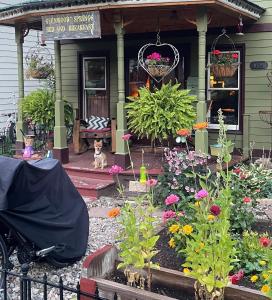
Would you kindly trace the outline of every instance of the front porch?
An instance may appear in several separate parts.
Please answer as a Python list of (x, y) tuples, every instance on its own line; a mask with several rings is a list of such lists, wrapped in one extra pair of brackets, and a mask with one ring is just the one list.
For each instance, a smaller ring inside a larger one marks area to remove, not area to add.
[[(94, 160), (94, 150), (89, 150), (79, 155), (73, 153), (73, 147), (70, 147), (69, 151), (70, 155), (70, 159), (69, 163), (62, 165), (81, 194), (81, 195), (94, 200), (102, 196), (115, 194), (116, 192), (114, 177), (109, 174), (109, 169), (115, 162), (115, 156), (108, 148), (103, 152), (107, 155), (108, 165), (105, 169), (95, 169), (93, 164)], [(131, 147), (131, 156), (134, 166), (135, 173), (137, 181), (139, 178), (140, 168), (142, 165), (142, 149), (145, 149), (144, 158), (144, 164), (147, 169), (148, 177), (151, 178), (156, 178), (163, 173), (164, 159), (164, 148), (155, 148), (156, 152), (150, 151), (150, 147), (146, 148), (135, 145)], [(129, 180), (134, 180), (133, 170), (130, 168), (120, 172), (120, 178), (128, 190)], [(230, 168), (246, 160), (242, 155), (234, 154), (229, 165)], [(208, 166), (212, 172), (216, 172), (216, 157), (211, 157), (208, 161)]]
[[(139, 49), (140, 43), (150, 41), (150, 36), (159, 30), (168, 42), (181, 45), (185, 49), (185, 44), (190, 44), (186, 51), (189, 55), (184, 55), (177, 70), (171, 76), (182, 84), (182, 88), (191, 88), (197, 97), (197, 122), (207, 122), (206, 68), (207, 64), (207, 33), (210, 28), (219, 30), (223, 27), (235, 27), (242, 16), (245, 24), (253, 23), (260, 18), (264, 10), (255, 4), (243, 0), (238, 3), (228, 0), (223, 4), (219, 1), (194, 1), (151, 1), (111, 1), (107, 6), (101, 1), (80, 1), (76, 4), (72, 1), (68, 1), (60, 5), (57, 0), (44, 4), (41, 11), (38, 3), (29, 3), (23, 7), (10, 8), (0, 12), (0, 24), (15, 26), (18, 58), (19, 92), (20, 103), (24, 96), (23, 42), (25, 33), (25, 28), (42, 30), (42, 18), (47, 16), (57, 20), (59, 16), (81, 12), (99, 12), (101, 19), (99, 26), (102, 39), (83, 39), (76, 35), (72, 38), (62, 37), (54, 38), (55, 50), (56, 97), (55, 109), (54, 154), (64, 163), (85, 165), (89, 152), (78, 157), (69, 152), (65, 136), (66, 132), (64, 124), (64, 98), (68, 99), (80, 113), (80, 118), (88, 118), (90, 113), (117, 119), (116, 146), (115, 155), (109, 154), (109, 162), (118, 164), (125, 168), (129, 166), (128, 150), (125, 142), (121, 137), (128, 132), (125, 105), (127, 96), (131, 95), (131, 87), (126, 70), (134, 57), (135, 53), (130, 56), (129, 49)], [(85, 65), (98, 56), (104, 58), (98, 63), (104, 70), (103, 80), (95, 80), (96, 90), (85, 82), (85, 70), (80, 65)], [(243, 118), (243, 106), (236, 109), (240, 114), (235, 119), (240, 131), (240, 137), (238, 148), (243, 148), (245, 156), (248, 152), (249, 144), (247, 126), (239, 127), (239, 123)], [(208, 154), (208, 130), (196, 130), (195, 137), (195, 149)], [(17, 126), (17, 142), (23, 144), (23, 138), (21, 131), (23, 127), (22, 115), (19, 110)], [(160, 170), (161, 155), (149, 159), (151, 170)], [(139, 166), (141, 154), (134, 154)], [(232, 114), (233, 108), (226, 107), (228, 114)]]

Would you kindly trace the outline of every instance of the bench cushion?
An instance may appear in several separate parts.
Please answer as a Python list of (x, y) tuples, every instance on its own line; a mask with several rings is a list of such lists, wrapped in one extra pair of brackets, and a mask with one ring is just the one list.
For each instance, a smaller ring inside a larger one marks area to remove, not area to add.
[(88, 120), (88, 123), (89, 125), (87, 129), (101, 130), (105, 128), (107, 128), (109, 122), (109, 118), (96, 116), (90, 116)]

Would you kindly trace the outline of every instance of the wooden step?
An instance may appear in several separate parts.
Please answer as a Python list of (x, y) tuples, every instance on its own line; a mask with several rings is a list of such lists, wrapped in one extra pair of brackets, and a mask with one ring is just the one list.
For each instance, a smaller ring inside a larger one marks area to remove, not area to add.
[(89, 178), (107, 180), (113, 180), (113, 176), (110, 174), (109, 173), (109, 169), (94, 169), (79, 167), (67, 166), (63, 165), (64, 168), (68, 174), (69, 175), (73, 176), (77, 176)]
[(100, 179), (96, 178), (92, 178), (75, 175), (70, 175), (69, 173), (69, 176), (77, 189), (81, 195), (81, 196), (88, 197), (92, 199), (97, 199), (101, 196), (105, 196), (112, 195), (115, 190), (116, 190), (115, 183), (113, 180)]

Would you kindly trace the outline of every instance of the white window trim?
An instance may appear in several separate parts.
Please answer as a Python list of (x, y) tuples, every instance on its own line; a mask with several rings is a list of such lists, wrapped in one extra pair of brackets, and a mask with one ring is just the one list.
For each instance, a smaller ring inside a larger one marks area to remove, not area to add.
[[(240, 97), (241, 97), (240, 83), (241, 77), (240, 79), (241, 73), (241, 67), (240, 69), (241, 63), (240, 59), (241, 57), (241, 51), (237, 50), (234, 51), (232, 50), (229, 51), (221, 51), (221, 53), (231, 53), (231, 52), (235, 53), (239, 53), (239, 57), (238, 62), (239, 63), (238, 68), (238, 87), (234, 88), (211, 88), (210, 85), (210, 67), (207, 68), (207, 99), (210, 100), (211, 98), (211, 91), (230, 90), (235, 90), (239, 91), (239, 95), (238, 114), (238, 123), (237, 125), (225, 124), (228, 131), (229, 130), (240, 131), (240, 117), (241, 101)], [(214, 124), (209, 122), (208, 129), (219, 129), (219, 124)], [(208, 55), (208, 65), (210, 65), (211, 52), (209, 52)], [(207, 112), (207, 118), (211, 118), (208, 114), (208, 110)]]

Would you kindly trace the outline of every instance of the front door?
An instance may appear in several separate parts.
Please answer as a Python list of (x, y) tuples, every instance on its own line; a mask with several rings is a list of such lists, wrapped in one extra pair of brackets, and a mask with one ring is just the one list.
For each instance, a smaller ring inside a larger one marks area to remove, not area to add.
[(83, 57), (83, 63), (82, 61), (83, 69), (83, 118), (87, 119), (91, 116), (109, 117), (109, 95), (107, 85), (107, 61), (106, 57)]

